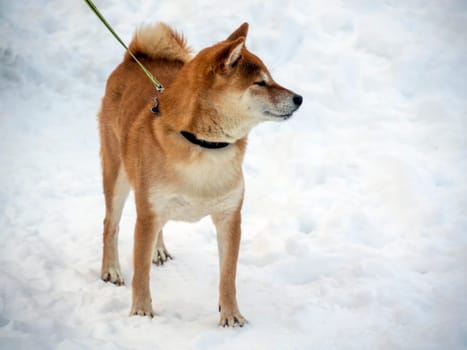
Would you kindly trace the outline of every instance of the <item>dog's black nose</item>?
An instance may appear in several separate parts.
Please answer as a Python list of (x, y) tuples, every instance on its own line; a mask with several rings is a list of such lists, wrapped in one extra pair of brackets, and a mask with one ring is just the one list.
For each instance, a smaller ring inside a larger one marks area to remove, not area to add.
[(303, 97), (301, 95), (295, 94), (293, 97), (293, 101), (298, 108), (302, 103), (303, 101)]

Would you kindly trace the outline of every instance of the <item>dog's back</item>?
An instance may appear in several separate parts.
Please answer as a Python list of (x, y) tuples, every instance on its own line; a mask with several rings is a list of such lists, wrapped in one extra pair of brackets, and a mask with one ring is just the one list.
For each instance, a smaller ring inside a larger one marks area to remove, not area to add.
[[(139, 113), (134, 112), (140, 111), (154, 100), (155, 88), (145, 74), (127, 52), (123, 61), (111, 74), (107, 82), (105, 95), (103, 99), (101, 112), (99, 115), (100, 127), (106, 129), (111, 128), (120, 139), (121, 130), (128, 130), (128, 124), (132, 123)], [(137, 31), (129, 47), (132, 52), (151, 73), (158, 78), (165, 87), (169, 86), (174, 79), (177, 73), (186, 62), (190, 60), (190, 51), (183, 37), (168, 26), (163, 23), (159, 23), (155, 25), (143, 27)]]

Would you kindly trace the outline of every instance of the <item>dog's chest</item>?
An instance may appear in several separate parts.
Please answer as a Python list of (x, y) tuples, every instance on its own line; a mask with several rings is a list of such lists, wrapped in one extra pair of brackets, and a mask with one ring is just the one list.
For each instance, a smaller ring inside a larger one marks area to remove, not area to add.
[(230, 165), (218, 164), (207, 162), (204, 164), (198, 164), (191, 166), (184, 166), (179, 169), (178, 178), (177, 182), (161, 185), (155, 185), (151, 192), (151, 203), (155, 211), (158, 218), (163, 221), (175, 220), (193, 222), (213, 213), (231, 210), (237, 208), (243, 196), (243, 178), (240, 169)]

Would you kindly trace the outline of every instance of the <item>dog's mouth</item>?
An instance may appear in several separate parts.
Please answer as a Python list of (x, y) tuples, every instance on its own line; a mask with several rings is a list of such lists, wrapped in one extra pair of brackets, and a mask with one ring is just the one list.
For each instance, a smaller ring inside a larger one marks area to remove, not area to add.
[(293, 114), (293, 112), (285, 114), (281, 114), (275, 113), (268, 111), (264, 111), (263, 113), (267, 116), (280, 119), (282, 120), (286, 120), (290, 118)]

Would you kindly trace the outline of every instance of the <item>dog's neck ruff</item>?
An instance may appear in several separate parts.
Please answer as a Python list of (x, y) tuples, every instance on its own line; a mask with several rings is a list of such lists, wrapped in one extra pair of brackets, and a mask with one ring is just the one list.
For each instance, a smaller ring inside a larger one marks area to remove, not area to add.
[(231, 143), (223, 142), (211, 142), (204, 140), (199, 139), (193, 134), (187, 131), (180, 131), (181, 135), (185, 137), (185, 139), (186, 139), (193, 144), (197, 145), (204, 148), (211, 149), (219, 149), (227, 147)]

